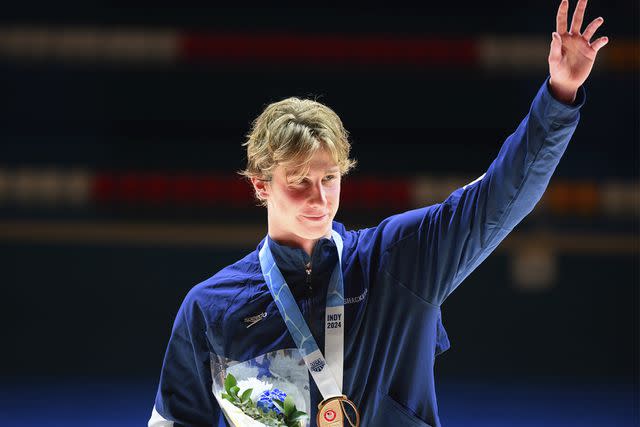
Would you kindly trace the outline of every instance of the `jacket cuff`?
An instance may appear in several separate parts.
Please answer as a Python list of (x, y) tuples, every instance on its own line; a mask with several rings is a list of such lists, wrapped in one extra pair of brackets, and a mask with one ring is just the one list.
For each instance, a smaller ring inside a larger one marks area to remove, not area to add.
[(583, 85), (578, 88), (575, 101), (571, 104), (564, 103), (556, 99), (552, 94), (550, 90), (550, 76), (548, 76), (540, 90), (539, 95), (544, 102), (542, 104), (546, 106), (545, 116), (552, 118), (552, 121), (556, 123), (572, 123), (579, 117), (579, 111), (586, 101), (586, 92)]

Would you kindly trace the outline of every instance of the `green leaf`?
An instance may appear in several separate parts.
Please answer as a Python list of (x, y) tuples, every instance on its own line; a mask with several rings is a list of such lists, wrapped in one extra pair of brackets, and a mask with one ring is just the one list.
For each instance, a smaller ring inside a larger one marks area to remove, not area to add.
[(239, 399), (238, 394), (239, 390), (240, 390), (238, 386), (236, 385), (234, 385), (230, 390), (230, 394), (234, 397)]
[(228, 400), (233, 403), (235, 403), (235, 399), (231, 396), (225, 393), (222, 393), (222, 398)]
[(290, 396), (286, 396), (284, 402), (284, 413), (286, 418), (287, 418), (296, 411), (296, 407), (294, 402), (292, 398)]
[(300, 427), (300, 422), (296, 420), (288, 419), (285, 420), (285, 425), (288, 427)]
[(224, 385), (225, 389), (229, 395), (230, 393), (231, 395), (230, 390), (232, 387), (237, 385), (237, 382), (235, 378), (232, 374), (227, 374), (227, 377), (225, 378)]
[(241, 400), (244, 402), (248, 402), (250, 400), (253, 389), (251, 388), (244, 391), (241, 396)]

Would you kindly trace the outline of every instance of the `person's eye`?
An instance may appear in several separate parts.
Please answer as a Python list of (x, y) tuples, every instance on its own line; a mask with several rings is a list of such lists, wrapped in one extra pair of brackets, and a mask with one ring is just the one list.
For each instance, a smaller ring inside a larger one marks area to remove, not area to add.
[(331, 181), (336, 179), (338, 177), (335, 175), (328, 175), (324, 177), (325, 181)]
[(291, 187), (298, 188), (305, 187), (309, 182), (308, 178), (305, 177), (305, 178), (300, 179), (295, 181), (290, 184)]

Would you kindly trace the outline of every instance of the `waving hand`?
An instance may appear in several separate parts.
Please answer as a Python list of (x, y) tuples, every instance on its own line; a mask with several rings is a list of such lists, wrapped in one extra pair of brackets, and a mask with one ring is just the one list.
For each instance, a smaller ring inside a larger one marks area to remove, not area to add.
[(578, 0), (573, 16), (570, 28), (567, 32), (569, 0), (562, 0), (558, 10), (556, 31), (552, 35), (553, 39), (551, 43), (550, 52), (548, 59), (549, 65), (551, 90), (556, 98), (569, 104), (574, 101), (578, 89), (588, 77), (591, 71), (598, 52), (609, 41), (607, 37), (599, 37), (591, 43), (591, 39), (598, 28), (605, 20), (601, 17), (596, 18), (585, 28), (584, 32), (580, 33), (586, 7), (588, 0)]

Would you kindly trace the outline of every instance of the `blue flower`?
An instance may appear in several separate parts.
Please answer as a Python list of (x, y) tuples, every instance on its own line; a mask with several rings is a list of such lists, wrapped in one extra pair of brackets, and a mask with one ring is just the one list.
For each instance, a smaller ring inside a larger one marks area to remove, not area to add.
[(284, 401), (286, 397), (285, 393), (276, 388), (272, 390), (266, 390), (259, 395), (256, 406), (266, 413), (274, 410), (277, 414), (281, 414), (280, 409), (273, 403), (273, 399)]

